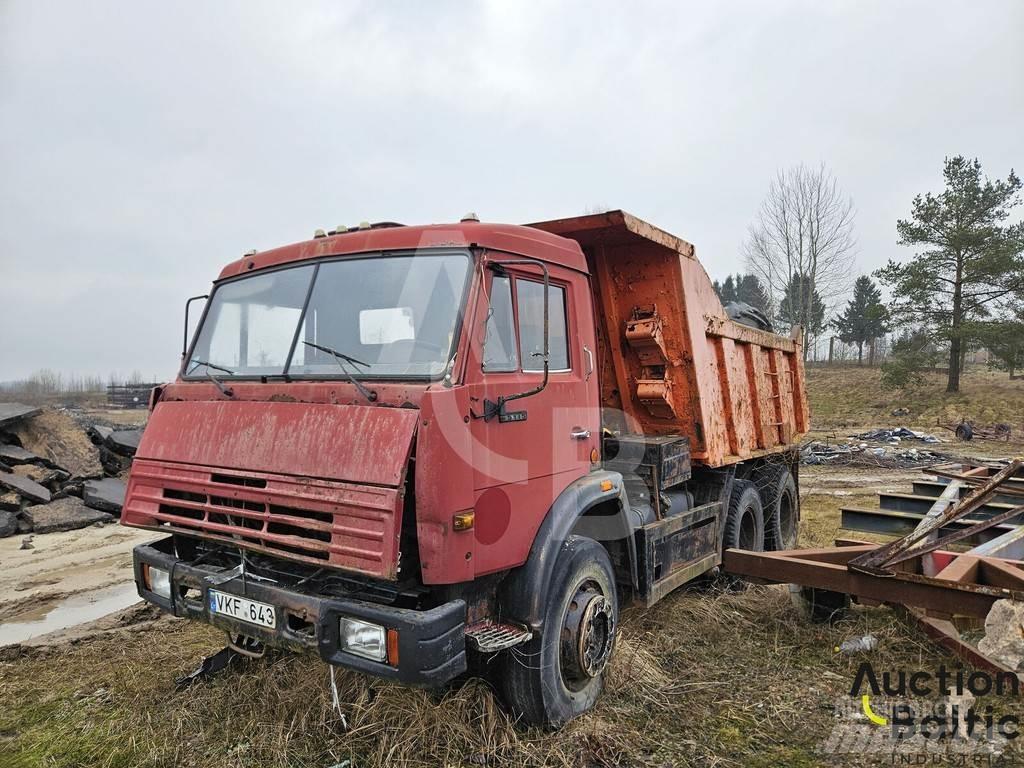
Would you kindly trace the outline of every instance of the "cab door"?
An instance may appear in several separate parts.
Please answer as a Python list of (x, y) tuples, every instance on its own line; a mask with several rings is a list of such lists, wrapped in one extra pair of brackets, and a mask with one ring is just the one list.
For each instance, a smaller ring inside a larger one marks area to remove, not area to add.
[(535, 533), (555, 498), (566, 486), (592, 469), (591, 455), (600, 438), (597, 375), (594, 369), (594, 328), (587, 275), (548, 264), (548, 315), (549, 371), (547, 384), (539, 393), (506, 401), (502, 414), (494, 412), (499, 399), (535, 389), (543, 383), (544, 313), (543, 271), (533, 264), (500, 266), (501, 259), (492, 259), (484, 277), (486, 290), (482, 292), (476, 317), (485, 318), (474, 331), (474, 349), (467, 378), (472, 406), (471, 433), (473, 448), (475, 511), (475, 570), (478, 575), (525, 563)]

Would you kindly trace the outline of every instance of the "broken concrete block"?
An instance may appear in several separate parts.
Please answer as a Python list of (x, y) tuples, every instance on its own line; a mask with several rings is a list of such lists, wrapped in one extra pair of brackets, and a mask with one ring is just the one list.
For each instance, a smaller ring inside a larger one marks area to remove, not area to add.
[(31, 523), (33, 532), (37, 534), (70, 530), (87, 527), (92, 524), (110, 522), (114, 520), (113, 516), (107, 513), (85, 507), (81, 500), (74, 497), (65, 497), (49, 504), (30, 507), (23, 512), (24, 517)]
[(23, 421), (15, 425), (13, 430), (22, 446), (26, 449), (50, 461), (69, 472), (75, 478), (99, 477), (104, 473), (99, 460), (99, 452), (73, 418), (64, 413), (47, 409), (35, 417)]
[(130, 429), (126, 430), (115, 430), (106, 438), (105, 443), (108, 448), (119, 455), (126, 456), (134, 456), (135, 452), (137, 451), (143, 430), (139, 429)]
[(1014, 670), (1020, 670), (1024, 661), (1024, 604), (1005, 599), (996, 601), (992, 606), (985, 620), (985, 637), (979, 641), (978, 648), (982, 653)]
[(28, 464), (15, 466), (12, 470), (13, 473), (29, 479), (42, 485), (49, 485), (52, 483), (61, 483), (69, 479), (70, 475), (62, 470)]
[(51, 494), (48, 489), (36, 482), (26, 477), (13, 473), (0, 473), (0, 486), (14, 491), (24, 498), (37, 502), (45, 504), (51, 500)]
[(40, 457), (30, 451), (15, 445), (10, 445), (2, 444), (0, 447), (0, 459), (7, 465), (12, 466), (21, 464), (32, 463), (40, 461)]
[(100, 425), (92, 425), (86, 429), (86, 433), (94, 445), (98, 446), (104, 444), (106, 440), (114, 431), (111, 427)]
[(106, 473), (111, 476), (119, 476), (131, 466), (132, 459), (129, 457), (122, 456), (109, 449), (106, 445), (99, 446), (100, 456), (100, 460)]
[(0, 403), (0, 426), (4, 426), (32, 416), (38, 415), (41, 411), (39, 407), (29, 406), (18, 403)]
[(18, 519), (15, 513), (8, 511), (0, 511), (0, 538), (14, 535), (18, 529)]
[(120, 515), (124, 502), (126, 493), (126, 482), (113, 478), (106, 478), (101, 480), (89, 480), (84, 483), (82, 494), (83, 502), (87, 507)]
[(22, 497), (13, 491), (7, 491), (0, 494), (0, 510), (12, 511), (16, 512), (20, 510), (22, 506)]

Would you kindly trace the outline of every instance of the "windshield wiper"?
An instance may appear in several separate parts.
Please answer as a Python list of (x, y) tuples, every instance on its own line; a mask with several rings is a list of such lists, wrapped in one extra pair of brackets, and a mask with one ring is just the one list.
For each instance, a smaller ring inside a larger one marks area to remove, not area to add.
[(196, 359), (192, 358), (193, 365), (188, 372), (188, 376), (200, 365), (207, 367), (206, 375), (210, 380), (225, 397), (232, 398), (234, 395), (233, 390), (225, 385), (209, 371), (210, 368), (225, 372), (229, 375), (235, 375), (234, 371), (224, 367), (212, 364), (206, 361)]
[(210, 362), (193, 358), (191, 361), (193, 364), (188, 373), (189, 376), (198, 366), (203, 366), (221, 371), (230, 375), (236, 374), (233, 370), (210, 363)]
[(345, 363), (364, 367), (368, 367), (368, 364), (331, 348), (308, 341), (302, 341), (303, 344), (331, 355), (335, 358), (341, 370), (346, 377), (363, 396), (371, 403), (376, 401), (378, 396), (376, 392), (368, 389), (346, 368)]

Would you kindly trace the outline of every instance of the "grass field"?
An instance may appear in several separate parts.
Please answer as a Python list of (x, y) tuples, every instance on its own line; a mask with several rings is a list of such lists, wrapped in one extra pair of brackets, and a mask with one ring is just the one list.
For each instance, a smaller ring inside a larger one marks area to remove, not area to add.
[[(945, 374), (928, 374), (924, 385), (908, 391), (882, 389), (880, 382), (880, 368), (844, 366), (840, 367), (808, 367), (807, 372), (807, 387), (814, 429), (903, 425), (936, 431), (939, 436), (951, 437), (951, 433), (936, 428), (936, 423), (955, 424), (965, 417), (983, 426), (1001, 422), (1009, 423), (1016, 434), (1024, 430), (1024, 379), (1010, 380), (1006, 373), (975, 367), (969, 368), (962, 380), (962, 392), (953, 394), (945, 393)], [(892, 411), (899, 408), (909, 408), (909, 416), (893, 417)]]

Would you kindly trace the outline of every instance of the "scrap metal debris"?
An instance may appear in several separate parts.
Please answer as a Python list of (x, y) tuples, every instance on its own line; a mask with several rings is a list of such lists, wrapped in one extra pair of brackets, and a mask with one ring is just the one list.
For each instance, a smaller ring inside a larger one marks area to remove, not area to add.
[(109, 425), (86, 423), (86, 412), (73, 408), (39, 408), (9, 403), (0, 404), (0, 537), (29, 532), (42, 533), (74, 529), (113, 521), (123, 507), (125, 491), (124, 475), (130, 466), (142, 433), (141, 429), (116, 428)]
[(921, 432), (916, 432), (905, 427), (896, 427), (898, 428), (876, 429), (851, 436), (860, 440), (883, 441), (889, 443), (897, 444), (906, 439), (919, 440), (926, 443), (937, 443), (941, 442), (938, 438), (933, 435)]
[(190, 673), (176, 678), (175, 683), (179, 690), (187, 687), (197, 682), (205, 680), (226, 669), (234, 663), (252, 658), (261, 658), (265, 652), (265, 647), (259, 640), (242, 635), (237, 635), (233, 637), (229, 633), (228, 640), (228, 645), (212, 655), (204, 657), (197, 668)]
[(866, 443), (859, 443), (849, 440), (842, 443), (832, 443), (821, 441), (809, 441), (801, 446), (801, 463), (807, 465), (828, 464), (873, 466), (897, 468), (915, 468), (925, 466), (950, 459), (948, 455), (932, 450), (886, 446), (870, 446)]
[(226, 646), (217, 652), (209, 656), (204, 657), (197, 668), (191, 672), (175, 679), (176, 686), (181, 690), (201, 680), (205, 680), (223, 670), (239, 659), (246, 658), (230, 646)]

